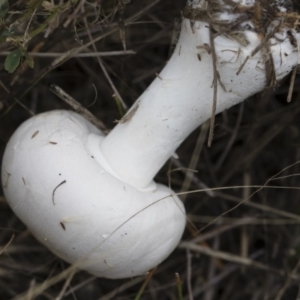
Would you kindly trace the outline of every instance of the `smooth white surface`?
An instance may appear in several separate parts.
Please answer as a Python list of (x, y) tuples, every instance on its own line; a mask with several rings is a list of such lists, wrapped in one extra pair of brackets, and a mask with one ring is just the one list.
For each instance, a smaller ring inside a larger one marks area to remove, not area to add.
[(23, 123), (13, 135), (6, 148), (2, 166), (2, 179), (5, 196), (12, 209), (39, 241), (60, 257), (98, 276), (110, 278), (124, 278), (143, 274), (164, 260), (178, 244), (185, 226), (185, 212), (181, 201), (166, 187), (158, 184), (155, 191), (142, 192), (113, 176), (97, 160), (99, 145), (103, 137), (100, 131), (76, 113), (65, 111), (54, 111), (36, 116)]

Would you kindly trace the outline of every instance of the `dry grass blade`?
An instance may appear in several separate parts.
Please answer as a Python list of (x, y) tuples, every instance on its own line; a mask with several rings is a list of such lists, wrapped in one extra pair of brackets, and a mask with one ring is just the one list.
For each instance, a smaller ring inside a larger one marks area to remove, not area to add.
[[(292, 282), (292, 280), (290, 276), (286, 281), (282, 288), (279, 291), (277, 296), (275, 300), (281, 300), (284, 294)], [(291, 275), (296, 275), (300, 267), (300, 261), (299, 259), (296, 265), (293, 270), (292, 269)]]
[(295, 81), (297, 72), (297, 67), (295, 67), (292, 73), (289, 89), (287, 98), (287, 102), (290, 103), (292, 100), (292, 96), (294, 88)]
[[(59, 57), (52, 62), (50, 66), (41, 71), (36, 77), (32, 84), (23, 92), (20, 98), (21, 99), (30, 92), (31, 89), (43, 78), (49, 73), (67, 61), (75, 55), (83, 51), (86, 51), (87, 48), (97, 42), (112, 34), (118, 30), (117, 23), (113, 28), (109, 30), (105, 33), (81, 46), (72, 49), (65, 52)], [(159, 0), (156, 0), (149, 5), (144, 8), (134, 15), (127, 19), (125, 23), (126, 25), (138, 19), (139, 17), (150, 9), (158, 3), (159, 3)]]
[(152, 269), (148, 274), (145, 280), (137, 294), (134, 299), (135, 300), (140, 300), (145, 290), (152, 278), (154, 274), (156, 269)]
[(141, 276), (133, 279), (123, 284), (114, 290), (100, 298), (97, 300), (108, 300), (112, 299), (117, 295), (122, 292), (125, 291), (130, 288), (136, 285), (144, 280), (144, 277)]
[(258, 203), (256, 203), (249, 201), (250, 200), (245, 201), (237, 197), (220, 192), (215, 193), (224, 199), (238, 203), (242, 203), (243, 205), (255, 208), (259, 210), (273, 214), (280, 216), (285, 217), (299, 221), (300, 221), (300, 216), (296, 214), (286, 211), (278, 209), (275, 208), (270, 206)]
[(212, 29), (212, 24), (210, 24), (210, 34), (209, 32), (210, 40), (211, 54), (212, 58), (213, 74), (213, 91), (212, 108), (212, 112), (210, 122), (210, 126), (208, 142), (208, 147), (210, 147), (212, 143), (214, 131), (215, 121), (215, 117), (217, 105), (218, 79), (217, 59), (215, 48), (214, 39)]
[(5, 250), (6, 252), (6, 250), (12, 242), (14, 240), (15, 236), (16, 235), (12, 235), (10, 239), (7, 244), (3, 247), (0, 248), (0, 256)]
[[(193, 178), (194, 172), (191, 173), (190, 170), (195, 170), (203, 147), (209, 126), (208, 122), (205, 122), (201, 127), (201, 129), (191, 158), (184, 181), (183, 182), (180, 193), (183, 193), (189, 190), (191, 183)], [(188, 194), (183, 194), (182, 197), (183, 202)]]
[(252, 259), (243, 257), (229, 253), (218, 251), (213, 250), (207, 247), (188, 242), (182, 242), (179, 246), (180, 249), (187, 249), (201, 253), (209, 256), (227, 261), (240, 264), (241, 265), (260, 269), (262, 270), (271, 272), (284, 277), (287, 276), (287, 277), (292, 279), (293, 280), (300, 281), (300, 277), (293, 274), (286, 274), (283, 270), (279, 270), (271, 267), (269, 266), (253, 260)]
[[(128, 108), (128, 107), (125, 103), (118, 90), (112, 80), (103, 62), (100, 57), (97, 57), (97, 60), (99, 65), (107, 80), (111, 87), (114, 92), (114, 95), (117, 96), (118, 99), (122, 105), (123, 108), (126, 112)], [(87, 30), (89, 38), (92, 42), (93, 39), (90, 30)], [(94, 52), (98, 52), (95, 43), (92, 43), (92, 47), (94, 51)], [(86, 18), (84, 18), (84, 22), (87, 28), (88, 28), (88, 23)], [(125, 27), (124, 22), (122, 22), (124, 26), (124, 33), (125, 31)], [(126, 47), (124, 47), (124, 52), (125, 50), (126, 52)], [(122, 41), (123, 45), (124, 46), (124, 41)]]
[(83, 116), (97, 127), (105, 132), (107, 132), (107, 128), (104, 123), (94, 116), (90, 111), (85, 108), (77, 101), (69, 95), (59, 87), (55, 85), (52, 85), (50, 89), (54, 93), (61, 99), (69, 105), (77, 112)]
[[(275, 89), (271, 89), (246, 101), (243, 106), (233, 107), (220, 115), (214, 115), (217, 98), (224, 89), (215, 61), (220, 58), (212, 57), (211, 66), (215, 70), (212, 85), (210, 141), (214, 140), (211, 148), (206, 147), (205, 132), (196, 131), (175, 151), (179, 158), (172, 157), (170, 165), (175, 168), (168, 171), (168, 165), (157, 174), (157, 181), (169, 186), (185, 200), (188, 223), (183, 242), (168, 259), (159, 265), (150, 280), (145, 276), (124, 280), (100, 279), (66, 264), (37, 242), (11, 210), (4, 196), (5, 182), (0, 194), (0, 298), (17, 300), (42, 299), (87, 300), (134, 299), (142, 286), (148, 285), (140, 298), (165, 300), (182, 298), (186, 300), (210, 299), (300, 299), (299, 285), (300, 175), (299, 151), (300, 131), (300, 77), (296, 70)], [(9, 139), (18, 126), (30, 116), (56, 109), (65, 109), (67, 105), (91, 121), (106, 133), (120, 117), (119, 103), (122, 96), (129, 108), (165, 65), (178, 39), (180, 24), (181, 12), (185, 15), (186, 0), (172, 1), (149, 0), (131, 1), (66, 0), (48, 1), (39, 0), (23, 1), (11, 1), (3, 0), (0, 4), (0, 60), (4, 66), (6, 56), (20, 46), (34, 62), (33, 70), (27, 65), (25, 53), (20, 59), (20, 64), (13, 75), (3, 70), (0, 82), (0, 159)], [(268, 54), (268, 40), (277, 29), (267, 34), (262, 25), (269, 23), (274, 16), (281, 16), (282, 26), (291, 23), (298, 32), (300, 15), (288, 8), (286, 12), (267, 13), (269, 8), (278, 0), (255, 0), (257, 8), (261, 3), (263, 10), (257, 14), (251, 8), (230, 24), (211, 24), (211, 45), (222, 35), (233, 38), (243, 23), (252, 20), (261, 36), (261, 42), (252, 54), (261, 50), (268, 62), (266, 80), (272, 84), (272, 59)], [(211, 0), (200, 16), (212, 23), (214, 13), (221, 13), (218, 0)], [(241, 9), (233, 0), (223, 0), (235, 12)], [(246, 71), (251, 55), (243, 61), (237, 73)], [(178, 294), (174, 273), (180, 274), (182, 289)], [(119, 122), (129, 122), (137, 106)], [(6, 16), (2, 17), (4, 2), (10, 5)], [(300, 9), (299, 0), (288, 0), (296, 5)], [(240, 251), (242, 239), (245, 251)]]
[[(232, 226), (236, 226), (251, 225), (255, 226), (262, 225), (280, 226), (287, 225), (295, 225), (300, 224), (300, 219), (275, 218), (255, 218), (251, 217), (235, 218), (229, 218), (223, 217), (218, 219), (218, 224), (222, 225), (224, 224)], [(195, 222), (208, 223), (215, 219), (215, 217), (211, 216), (206, 216), (188, 215), (188, 217), (191, 221)], [(202, 239), (207, 234), (204, 234), (200, 236), (202, 241)], [(220, 230), (223, 228), (221, 227), (218, 229)]]
[(192, 255), (189, 249), (186, 250), (187, 260), (187, 280), (188, 298), (190, 300), (194, 300), (193, 294), (191, 281), (192, 279)]
[(83, 281), (71, 287), (69, 287), (68, 291), (65, 292), (64, 297), (69, 296), (67, 295), (72, 295), (77, 291), (96, 280), (97, 278), (95, 276), (91, 276), (89, 277)]
[(68, 277), (65, 282), (62, 289), (61, 290), (59, 294), (55, 299), (56, 300), (61, 300), (64, 296), (66, 292), (66, 291), (70, 284), (74, 275), (75, 275), (76, 271), (75, 267), (72, 272), (68, 275)]
[[(87, 58), (92, 57), (107, 57), (112, 56), (127, 55), (131, 55), (136, 54), (136, 52), (132, 50), (127, 50), (125, 51), (115, 51), (99, 52), (79, 53), (73, 55), (73, 57)], [(45, 58), (49, 57), (50, 58), (60, 57), (65, 53), (47, 52), (43, 53), (39, 52), (28, 52), (29, 55), (33, 57), (38, 57)], [(5, 51), (4, 51), (0, 53), (0, 56), (6, 56), (11, 52)]]
[(182, 289), (182, 284), (181, 279), (179, 273), (175, 273), (176, 281), (177, 290), (178, 294), (178, 300), (183, 300)]
[[(70, 275), (75, 273), (73, 272), (77, 272), (76, 267), (72, 266), (70, 266), (70, 267), (64, 270), (57, 275), (54, 276), (48, 279), (44, 282), (39, 284), (36, 284), (31, 290), (31, 295), (33, 298), (38, 296), (40, 295), (49, 288), (55, 284), (65, 279), (70, 278)], [(23, 293), (18, 295), (11, 300), (27, 300), (27, 291)]]
[[(171, 158), (171, 162), (178, 168), (174, 170), (172, 170), (172, 172), (177, 171), (179, 171), (183, 173), (188, 180), (195, 184), (198, 188), (204, 191), (208, 196), (213, 197), (214, 197), (214, 191), (211, 189), (204, 183), (197, 178), (197, 175), (196, 177), (193, 171), (188, 168), (184, 167), (180, 161), (180, 160), (173, 158)], [(185, 192), (182, 193), (185, 199), (186, 195)]]
[(238, 117), (234, 130), (225, 148), (217, 162), (214, 168), (215, 170), (219, 170), (221, 166), (222, 166), (234, 143), (236, 139), (238, 132), (238, 130), (242, 121), (242, 119), (244, 108), (244, 103), (241, 103)]

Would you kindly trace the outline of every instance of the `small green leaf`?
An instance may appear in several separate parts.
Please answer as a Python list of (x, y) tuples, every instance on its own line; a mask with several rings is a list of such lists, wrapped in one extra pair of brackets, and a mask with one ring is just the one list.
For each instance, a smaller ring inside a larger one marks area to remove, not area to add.
[(4, 66), (5, 70), (9, 72), (9, 73), (13, 73), (19, 65), (21, 60), (22, 54), (22, 50), (19, 48), (10, 53), (6, 58)]
[(126, 112), (123, 107), (121, 102), (117, 95), (114, 94), (113, 96), (117, 105), (119, 112), (122, 118), (126, 113)]
[(4, 18), (6, 15), (9, 9), (9, 5), (8, 0), (0, 0), (0, 18)]
[(29, 67), (32, 68), (34, 67), (34, 59), (33, 61), (32, 56), (31, 58), (27, 52), (25, 54), (25, 59)]

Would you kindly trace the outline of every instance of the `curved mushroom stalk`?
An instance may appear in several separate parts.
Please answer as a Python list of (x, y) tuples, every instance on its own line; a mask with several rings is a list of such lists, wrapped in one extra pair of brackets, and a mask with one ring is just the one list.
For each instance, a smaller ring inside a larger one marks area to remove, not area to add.
[(2, 164), (2, 184), (7, 201), (17, 215), (37, 238), (53, 252), (65, 260), (98, 276), (110, 278), (120, 278), (136, 276), (144, 273), (161, 262), (174, 250), (182, 235), (185, 225), (185, 215), (184, 208), (178, 197), (168, 188), (153, 182), (153, 178), (161, 167), (190, 133), (213, 114), (221, 111), (270, 86), (274, 86), (298, 64), (298, 47), (300, 36), (293, 22), (283, 16), (286, 9), (280, 6), (279, 1), (271, 1), (274, 15), (271, 21), (262, 29), (255, 15), (263, 14), (264, 8), (258, 7), (255, 1), (208, 1), (200, 0), (188, 2), (178, 43), (170, 60), (160, 74), (138, 100), (130, 111), (106, 137), (96, 128), (76, 113), (65, 111), (56, 111), (42, 114), (30, 119), (20, 126), (7, 145)]
[[(101, 151), (111, 166), (120, 177), (140, 188), (146, 188), (158, 171), (190, 133), (214, 114), (229, 108), (265, 88), (273, 87), (296, 66), (298, 62), (300, 34), (291, 26), (287, 28), (286, 21), (276, 17), (265, 33), (257, 33), (255, 22), (247, 19), (249, 14), (254, 11), (253, 5), (254, 1), (232, 1), (233, 6), (226, 5), (214, 7), (209, 7), (209, 1), (190, 1), (185, 11), (185, 15), (193, 19), (185, 18), (182, 23), (181, 33), (175, 51), (166, 66), (146, 91), (138, 99), (132, 109), (110, 133), (101, 145)], [(207, 15), (207, 9), (216, 11), (214, 20), (210, 19)], [(198, 17), (207, 21), (197, 21)], [(223, 1), (214, 1), (214, 3), (223, 3)], [(238, 6), (238, 2), (247, 4)], [(232, 9), (236, 13), (229, 13)], [(233, 24), (237, 24), (232, 30)]]

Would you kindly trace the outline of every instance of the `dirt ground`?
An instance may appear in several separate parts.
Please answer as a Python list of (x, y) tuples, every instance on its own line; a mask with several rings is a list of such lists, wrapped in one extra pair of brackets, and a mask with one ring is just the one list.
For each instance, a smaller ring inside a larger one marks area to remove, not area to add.
[[(170, 159), (154, 180), (168, 185), (168, 172), (172, 168), (171, 184), (174, 191), (196, 191), (183, 197), (189, 221), (182, 242), (172, 255), (148, 275), (125, 280), (112, 280), (97, 278), (83, 271), (64, 274), (69, 265), (55, 256), (34, 238), (9, 207), (0, 188), (0, 299), (75, 299), (79, 300), (112, 299), (156, 299), (251, 300), (270, 299), (283, 300), (300, 299), (300, 178), (300, 77), (297, 73), (291, 102), (286, 103), (291, 80), (290, 75), (283, 79), (276, 89), (269, 89), (216, 116), (214, 139), (211, 147), (207, 147), (207, 131), (205, 126), (194, 131), (178, 150), (179, 160)], [(30, 0), (25, 7), (24, 1), (9, 1), (9, 10), (5, 15), (5, 6), (0, 9), (1, 25), (0, 62), (0, 159), (11, 135), (21, 123), (34, 114), (57, 109), (73, 109), (52, 91), (53, 85), (57, 85), (91, 112), (111, 130), (124, 111), (122, 100), (129, 108), (161, 70), (172, 53), (185, 0), (172, 1), (166, 0), (97, 1), (49, 1)], [(10, 52), (22, 48), (19, 64), (13, 60), (8, 67), (13, 74), (5, 70), (5, 61)], [(25, 45), (32, 60), (25, 55)], [(28, 40), (21, 39), (27, 31)], [(193, 250), (188, 247), (192, 244), (197, 247)], [(186, 171), (190, 168), (198, 172)], [(107, 56), (98, 56), (100, 52)]]

